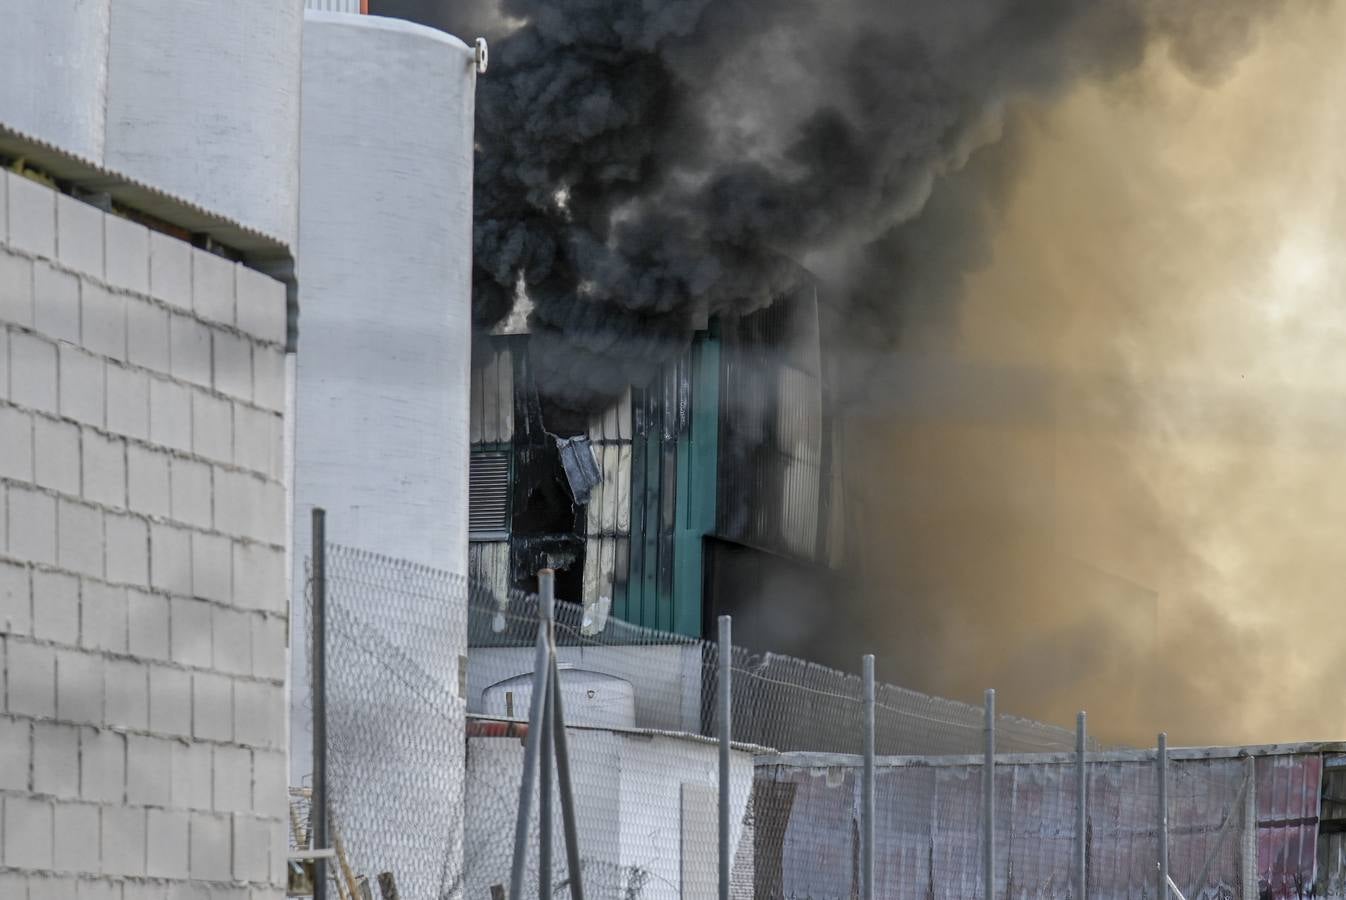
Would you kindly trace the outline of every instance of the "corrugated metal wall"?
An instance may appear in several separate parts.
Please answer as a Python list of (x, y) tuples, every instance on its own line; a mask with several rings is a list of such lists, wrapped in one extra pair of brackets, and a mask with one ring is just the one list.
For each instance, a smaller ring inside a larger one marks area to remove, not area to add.
[(613, 599), (615, 591), (625, 592), (629, 568), (631, 521), (630, 510), (633, 430), (632, 415), (632, 393), (629, 388), (615, 406), (592, 418), (588, 433), (602, 476), (602, 481), (593, 491), (586, 509), (586, 562), (584, 574), (584, 601), (589, 602), (605, 596)]
[(679, 446), (689, 434), (692, 409), (690, 353), (667, 367), (652, 384), (632, 391), (632, 427), (630, 580), (617, 613), (628, 621), (663, 630), (677, 630), (673, 600), (674, 590), (676, 530), (679, 499)]
[[(1340, 896), (1339, 875), (1314, 876), (1324, 757), (1317, 753), (1264, 755), (1256, 758), (1256, 864), (1244, 858), (1245, 808), (1243, 793), (1248, 761), (1237, 757), (1170, 760), (1170, 871), (1189, 900), (1232, 900)], [(920, 764), (880, 766), (876, 774), (876, 895), (887, 898), (962, 900), (980, 896), (981, 862), (980, 839), (981, 767), (929, 760)], [(849, 899), (857, 889), (859, 782), (856, 766), (760, 765), (754, 812), (757, 823), (757, 898)], [(1075, 808), (1074, 762), (1003, 762), (997, 769), (997, 883), (999, 896), (1019, 898), (1064, 898), (1069, 896)], [(1139, 754), (1130, 759), (1106, 759), (1089, 765), (1089, 897), (1097, 899), (1155, 897), (1157, 795), (1154, 761)], [(1223, 840), (1220, 835), (1227, 818), (1232, 820)]]
[(816, 297), (812, 289), (747, 317), (724, 322), (717, 529), (719, 537), (796, 558), (814, 561), (819, 551), (819, 523), (827, 519), (826, 510), (820, 509), (824, 439), (822, 368)]
[[(470, 442), (473, 453), (498, 452), (507, 454), (512, 462), (512, 444), (514, 433), (514, 401), (513, 350), (507, 339), (478, 346), (477, 351), (483, 358), (476, 359), (472, 374), (470, 393)], [(473, 535), (469, 548), (469, 573), (472, 578), (487, 586), (498, 596), (503, 597), (510, 586), (510, 545), (507, 532), (484, 540), (481, 535)]]
[(512, 441), (514, 430), (514, 405), (513, 352), (508, 343), (502, 341), (484, 350), (485, 358), (474, 367), (470, 398), (471, 409), (470, 440), (474, 447), (481, 445), (504, 445)]
[(1346, 896), (1346, 757), (1328, 757), (1325, 761), (1323, 784), (1323, 796), (1318, 846), (1318, 884), (1326, 889), (1330, 895)]

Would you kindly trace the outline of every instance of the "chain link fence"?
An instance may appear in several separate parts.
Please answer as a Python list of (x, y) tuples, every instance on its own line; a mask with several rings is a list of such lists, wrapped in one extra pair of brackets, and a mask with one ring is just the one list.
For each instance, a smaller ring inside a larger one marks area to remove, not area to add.
[[(326, 565), (327, 706), (331, 821), (338, 856), (328, 868), (329, 895), (352, 900), (379, 896), (378, 875), (391, 872), (402, 900), (502, 900), (509, 895), (540, 615), (539, 598), (516, 592), (501, 596), (456, 576), (343, 547), (329, 546)], [(719, 888), (719, 647), (715, 643), (638, 627), (568, 603), (555, 604), (557, 686), (564, 711), (583, 889), (588, 898), (714, 898)], [(729, 659), (733, 742), (729, 755), (730, 896), (739, 900), (864, 900), (864, 694), (860, 678), (791, 658), (733, 648)], [(984, 898), (983, 710), (881, 684), (875, 690), (874, 896), (886, 898)], [(1205, 758), (1177, 753), (1168, 767), (1170, 877), (1187, 899), (1292, 897), (1315, 881), (1314, 845), (1321, 756), (1287, 756), (1253, 762), (1235, 757)], [(996, 897), (1078, 897), (1075, 733), (1031, 720), (996, 717), (994, 868)], [(1158, 779), (1154, 751), (1113, 750), (1089, 746), (1086, 852), (1090, 898), (1157, 897)], [(519, 896), (565, 896), (569, 890), (562, 808), (550, 765), (541, 788), (534, 785)], [(1258, 816), (1257, 788), (1293, 769), (1300, 794), (1288, 788)], [(295, 846), (304, 847), (306, 811), (296, 808)], [(550, 798), (550, 828), (543, 828), (543, 789)], [(549, 866), (543, 860), (548, 833), (553, 843)]]

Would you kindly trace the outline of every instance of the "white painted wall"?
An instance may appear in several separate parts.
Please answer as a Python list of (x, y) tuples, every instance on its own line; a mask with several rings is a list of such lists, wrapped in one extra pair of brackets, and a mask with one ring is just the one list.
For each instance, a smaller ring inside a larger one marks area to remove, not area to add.
[[(718, 747), (713, 743), (680, 738), (572, 728), (568, 736), (576, 799), (576, 815), (588, 895), (597, 896), (629, 895), (645, 900), (680, 900), (684, 897), (709, 897), (704, 876), (694, 884), (683, 885), (683, 871), (702, 873), (717, 870), (717, 841), (714, 830), (693, 837), (684, 832), (684, 817), (689, 825), (705, 822), (704, 808), (684, 809), (685, 785), (699, 786), (700, 790), (687, 792), (691, 797), (718, 797)], [(468, 739), (465, 860), (467, 897), (489, 897), (491, 884), (508, 885), (512, 855), (514, 819), (522, 767), (522, 742), (517, 738), (476, 738)], [(744, 830), (744, 814), (752, 791), (753, 755), (735, 750), (731, 756), (731, 846), (735, 854), (753, 838)], [(554, 884), (560, 884), (567, 875), (559, 801), (554, 804)], [(525, 897), (537, 893), (537, 801), (535, 797)]]
[(102, 160), (105, 125), (110, 0), (8, 0), (0, 10), (0, 122), (91, 160)]
[(296, 238), (297, 210), (302, 0), (112, 0), (108, 61), (106, 165), (216, 211), (293, 246)]
[(300, 54), (303, 0), (13, 0), (0, 6), (0, 122), (236, 221), (293, 247), (297, 224)]
[(283, 895), (286, 840), (284, 491), (282, 483), (284, 286), (266, 276), (70, 198), (29, 179), (0, 172), (0, 663), (8, 674), (0, 721), (0, 897), (91, 897), (236, 896), (275, 900)]

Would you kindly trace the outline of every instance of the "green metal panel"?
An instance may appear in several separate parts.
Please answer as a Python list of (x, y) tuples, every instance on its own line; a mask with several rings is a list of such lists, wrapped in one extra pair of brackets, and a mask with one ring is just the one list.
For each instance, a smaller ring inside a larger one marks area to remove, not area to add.
[(692, 349), (692, 411), (690, 432), (678, 447), (678, 473), (677, 522), (675, 536), (673, 602), (675, 632), (691, 636), (701, 636), (703, 625), (703, 538), (713, 533), (715, 527), (720, 395), (720, 345), (717, 332), (713, 331), (698, 338)]
[(640, 405), (633, 403), (633, 415), (642, 416), (644, 432), (635, 434), (632, 446), (631, 485), (631, 535), (629, 555), (629, 577), (624, 595), (613, 598), (617, 616), (633, 623), (692, 636), (701, 636), (703, 615), (703, 538), (715, 528), (718, 449), (720, 370), (720, 346), (717, 334), (698, 336), (689, 354), (690, 416), (687, 433), (669, 438), (665, 436), (666, 398), (642, 392)]

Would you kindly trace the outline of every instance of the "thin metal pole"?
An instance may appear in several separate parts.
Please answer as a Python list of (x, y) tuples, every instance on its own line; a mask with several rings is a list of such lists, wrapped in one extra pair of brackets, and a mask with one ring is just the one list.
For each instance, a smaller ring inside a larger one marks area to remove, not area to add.
[(1158, 898), (1167, 898), (1169, 894), (1169, 836), (1168, 829), (1167, 738), (1166, 733), (1159, 733), (1158, 738), (1157, 756), (1158, 806), (1158, 847), (1159, 851), (1158, 868)]
[[(326, 636), (326, 615), (325, 509), (314, 507), (311, 516), (311, 552), (313, 569), (312, 650), (312, 725), (313, 739), (312, 837), (311, 844), (314, 851), (330, 848), (328, 814), (327, 747)], [(314, 862), (313, 900), (327, 900), (327, 860), (319, 857)]]
[(719, 657), (719, 760), (718, 835), (719, 855), (718, 894), (719, 900), (729, 900), (731, 859), (730, 854), (730, 747), (732, 736), (732, 695), (731, 688), (733, 644), (732, 639), (731, 617), (726, 615), (719, 617), (718, 649)]
[(1258, 870), (1256, 758), (1250, 755), (1245, 759), (1247, 785), (1244, 794), (1243, 825), (1241, 855), (1241, 872), (1243, 885), (1242, 900), (1258, 900), (1259, 895)]
[(554, 675), (556, 671), (554, 632), (554, 579), (551, 570), (544, 570), (539, 576), (541, 622), (546, 631), (549, 676), (546, 683), (544, 709), (541, 726), (541, 738), (539, 800), (540, 835), (539, 848), (539, 871), (538, 892), (539, 900), (550, 900), (552, 893), (553, 863), (553, 767), (555, 755), (554, 728), (556, 681)]
[(993, 900), (995, 893), (995, 721), (995, 689), (988, 689), (985, 693), (985, 718), (984, 727), (985, 749), (983, 777), (984, 781), (983, 818), (983, 900)]
[[(582, 871), (574, 803), (574, 796), (568, 752), (568, 740), (565, 728), (563, 693), (556, 689), (552, 695), (555, 716), (554, 735), (559, 790), (566, 847), (570, 892), (572, 900), (584, 900)], [(551, 681), (559, 685), (556, 655), (553, 648), (551, 659)]]
[(553, 860), (553, 769), (555, 749), (554, 736), (555, 694), (555, 679), (548, 677), (542, 724), (541, 751), (540, 755), (539, 812), (540, 835), (539, 842), (539, 875), (538, 888), (539, 900), (549, 900), (552, 894)]
[(874, 900), (875, 872), (874, 852), (875, 834), (875, 684), (874, 669), (875, 657), (871, 654), (866, 654), (862, 661), (864, 700), (864, 749), (862, 824), (862, 900)]
[(539, 767), (538, 763), (541, 747), (541, 727), (550, 669), (550, 647), (545, 622), (550, 619), (548, 612), (541, 609), (534, 663), (534, 676), (519, 797), (509, 892), (509, 900), (521, 900), (528, 845), (528, 834), (533, 792)]
[(1087, 713), (1081, 710), (1077, 717), (1076, 758), (1076, 844), (1074, 900), (1085, 900), (1087, 896), (1087, 766), (1086, 762), (1087, 744)]

